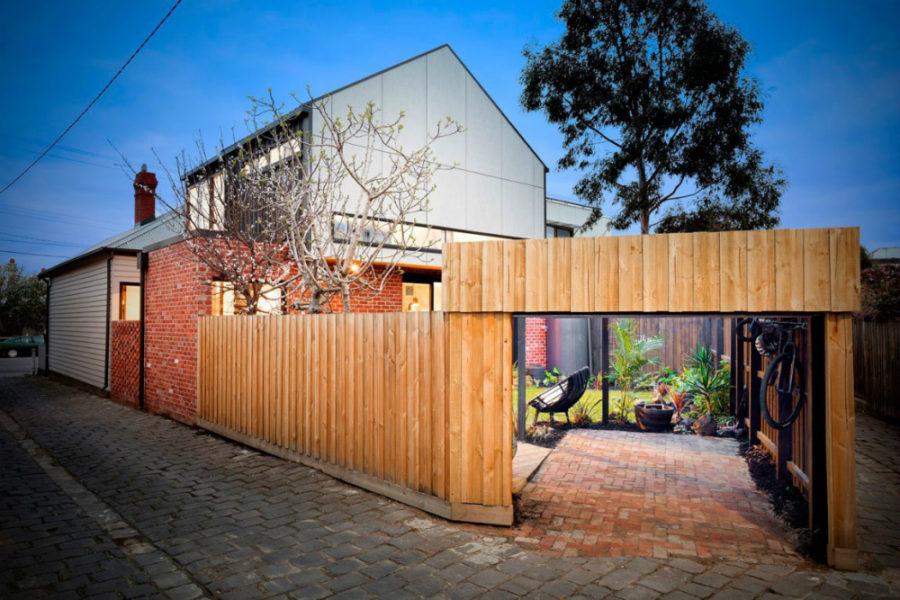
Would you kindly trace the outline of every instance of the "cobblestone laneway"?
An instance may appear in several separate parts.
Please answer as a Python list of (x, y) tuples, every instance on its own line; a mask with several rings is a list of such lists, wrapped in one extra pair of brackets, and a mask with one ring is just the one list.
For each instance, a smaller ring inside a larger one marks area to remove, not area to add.
[(567, 434), (523, 491), (520, 506), (527, 517), (516, 530), (520, 541), (562, 555), (674, 557), (750, 560), (770, 563), (801, 562), (786, 529), (771, 511), (767, 498), (755, 488), (735, 440), (681, 435), (599, 430), (573, 430)]
[(805, 563), (766, 564), (745, 560), (621, 557), (557, 557), (512, 542), (502, 529), (455, 525), (339, 482), (313, 470), (243, 448), (226, 440), (56, 384), (35, 378), (0, 378), (0, 495), (0, 597), (79, 597), (364, 598), (368, 597), (615, 598), (891, 597), (896, 595), (882, 575), (837, 573)]
[(864, 567), (870, 570), (891, 569), (900, 572), (900, 427), (890, 425), (864, 414), (858, 414), (856, 420), (857, 466), (857, 489), (861, 559)]

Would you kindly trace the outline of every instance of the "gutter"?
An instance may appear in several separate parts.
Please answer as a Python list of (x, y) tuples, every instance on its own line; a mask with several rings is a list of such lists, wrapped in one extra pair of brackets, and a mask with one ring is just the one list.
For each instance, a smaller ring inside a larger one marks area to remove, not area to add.
[(111, 276), (112, 264), (114, 253), (110, 251), (107, 257), (107, 271), (106, 276), (107, 280), (106, 301), (106, 328), (105, 351), (104, 385), (102, 391), (109, 392), (110, 347), (111, 325)]

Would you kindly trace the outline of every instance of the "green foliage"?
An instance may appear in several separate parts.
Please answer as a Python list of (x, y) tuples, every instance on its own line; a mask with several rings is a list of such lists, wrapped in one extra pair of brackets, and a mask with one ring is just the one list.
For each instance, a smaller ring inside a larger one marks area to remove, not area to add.
[(593, 420), (591, 415), (595, 405), (589, 405), (589, 403), (583, 399), (582, 399), (573, 406), (569, 412), (571, 423), (577, 427), (584, 427), (590, 425), (593, 421)]
[(545, 370), (544, 377), (541, 383), (544, 387), (548, 387), (557, 383), (558, 383), (562, 375), (562, 374), (558, 367), (554, 367), (549, 371)]
[(868, 321), (890, 321), (900, 319), (900, 265), (894, 264), (884, 264), (869, 268), (861, 273), (861, 317)]
[(613, 324), (611, 330), (616, 340), (615, 347), (611, 353), (610, 370), (606, 377), (611, 384), (617, 386), (621, 392), (613, 410), (623, 419), (632, 413), (635, 400), (634, 391), (646, 388), (654, 383), (654, 373), (644, 373), (646, 367), (658, 365), (658, 358), (652, 355), (662, 347), (662, 338), (654, 336), (646, 337), (637, 335), (637, 322), (632, 319), (620, 319)]
[(619, 207), (611, 223), (619, 230), (640, 222), (642, 233), (649, 233), (651, 216), (666, 208), (657, 231), (677, 231), (771, 228), (778, 223), (777, 210), (785, 182), (776, 167), (765, 164), (762, 152), (750, 142), (750, 127), (760, 121), (764, 105), (758, 83), (744, 71), (750, 47), (735, 29), (722, 23), (701, 0), (598, 0), (594, 2), (567, 0), (558, 14), (566, 29), (559, 40), (544, 47), (526, 47), (521, 102), (526, 111), (541, 110), (562, 132), (566, 152), (559, 162), (560, 168), (575, 168), (584, 174), (575, 187), (576, 194), (594, 207), (588, 226), (598, 221), (604, 199)]
[(665, 365), (655, 376), (656, 383), (665, 384), (670, 387), (676, 387), (679, 382), (678, 373), (673, 369)]
[(0, 267), (0, 335), (14, 336), (28, 332), (43, 333), (44, 329), (46, 304), (46, 283), (36, 276), (27, 276), (21, 268), (11, 259), (8, 264)]
[(694, 407), (698, 414), (722, 415), (728, 412), (728, 394), (730, 390), (730, 365), (726, 359), (722, 359), (717, 365), (712, 351), (707, 347), (698, 344), (697, 349), (688, 357), (687, 364), (681, 375), (681, 390), (691, 398)]

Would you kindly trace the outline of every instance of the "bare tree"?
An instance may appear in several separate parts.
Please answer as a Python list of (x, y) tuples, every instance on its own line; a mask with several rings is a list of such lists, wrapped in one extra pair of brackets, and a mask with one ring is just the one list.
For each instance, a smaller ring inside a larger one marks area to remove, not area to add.
[(303, 167), (309, 190), (298, 205), (285, 207), (289, 250), (301, 272), (304, 291), (309, 296), (309, 312), (318, 312), (335, 295), (340, 295), (342, 311), (350, 311), (352, 294), (362, 291), (380, 293), (403, 259), (422, 256), (438, 242), (426, 221), (430, 196), (434, 190), (433, 177), (436, 170), (447, 168), (434, 160), (432, 146), (438, 140), (461, 131), (461, 126), (449, 117), (435, 125), (418, 148), (407, 151), (401, 143), (403, 112), (391, 121), (382, 121), (379, 109), (371, 102), (360, 112), (348, 107), (343, 117), (330, 114), (326, 102), (312, 101), (309, 105), (315, 120), (321, 120), (321, 128), (310, 140), (310, 153)]
[[(168, 175), (177, 202), (164, 202), (181, 217), (186, 247), (245, 301), (239, 309), (251, 314), (272, 308), (267, 295), (285, 298), (290, 308), (312, 312), (330, 310), (332, 297), (340, 297), (342, 309), (349, 312), (352, 293), (365, 289), (378, 294), (404, 257), (420, 256), (436, 242), (425, 222), (434, 171), (444, 167), (435, 162), (431, 148), (436, 140), (462, 130), (451, 118), (438, 123), (419, 148), (408, 152), (401, 143), (403, 113), (392, 121), (381, 122), (379, 110), (371, 102), (359, 113), (348, 107), (345, 118), (333, 117), (324, 101), (310, 100), (288, 115), (270, 94), (264, 99), (253, 98), (247, 121), (251, 136), (227, 146), (220, 140), (211, 159), (199, 141), (196, 156), (192, 159), (183, 153), (177, 160), (178, 178)], [(303, 128), (307, 122), (322, 121), (317, 134)]]

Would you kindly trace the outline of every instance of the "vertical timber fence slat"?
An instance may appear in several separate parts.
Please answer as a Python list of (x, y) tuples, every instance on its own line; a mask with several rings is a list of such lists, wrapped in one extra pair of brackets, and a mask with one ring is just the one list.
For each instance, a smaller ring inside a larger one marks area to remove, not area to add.
[[(508, 402), (512, 373), (511, 321), (501, 313), (454, 315), (438, 313), (348, 314), (269, 316), (203, 317), (200, 325), (199, 425), (256, 447), (319, 467), (338, 477), (450, 518), (507, 524), (511, 521), (511, 411)], [(502, 306), (501, 297), (489, 299), (491, 305)]]

